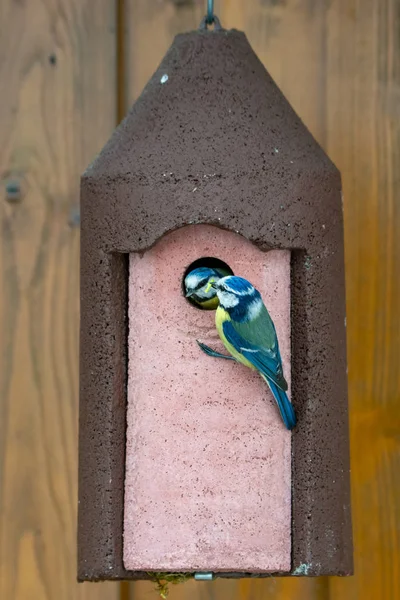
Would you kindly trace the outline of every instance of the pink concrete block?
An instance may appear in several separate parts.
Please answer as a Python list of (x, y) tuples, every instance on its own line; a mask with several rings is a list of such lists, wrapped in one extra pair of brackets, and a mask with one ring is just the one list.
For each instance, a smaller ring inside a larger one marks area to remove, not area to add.
[(196, 338), (219, 350), (223, 350), (214, 326), (215, 312), (195, 309), (183, 298), (181, 284), (184, 271), (191, 262), (203, 256), (214, 256), (228, 263), (237, 275), (244, 276), (258, 288), (275, 322), (290, 396), (290, 251), (262, 252), (241, 236), (212, 226), (192, 225), (168, 234), (143, 255), (130, 254), (129, 310), (129, 362), (124, 530), (124, 566), (130, 570), (181, 571), (245, 571), (258, 572), (289, 571), (291, 555), (291, 433), (285, 429), (269, 390), (258, 374), (237, 363), (208, 357), (197, 347)]

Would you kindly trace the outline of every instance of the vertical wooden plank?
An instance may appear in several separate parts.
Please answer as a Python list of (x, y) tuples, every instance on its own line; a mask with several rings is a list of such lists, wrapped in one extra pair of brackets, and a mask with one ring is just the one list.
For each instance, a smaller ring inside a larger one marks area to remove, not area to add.
[(169, 0), (162, 2), (155, 0), (124, 0), (125, 8), (125, 17), (124, 21), (125, 29), (125, 108), (129, 107), (138, 96), (157, 67), (176, 34), (190, 30), (197, 29), (205, 12), (205, 5), (204, 1), (186, 0)]
[(400, 381), (398, 362), (400, 343), (399, 311), (400, 301), (400, 215), (398, 170), (400, 138), (399, 86), (400, 80), (399, 50), (400, 2), (396, 0), (336, 0), (331, 6), (329, 14), (328, 49), (329, 86), (327, 92), (327, 149), (341, 170), (344, 184), (349, 380), (351, 408), (352, 502), (355, 555), (355, 577), (347, 580), (332, 579), (330, 583), (331, 597), (346, 600), (355, 598), (388, 600), (400, 597), (400, 581), (398, 567), (400, 559), (399, 509), (400, 505), (400, 482), (398, 476), (400, 461), (399, 433), (400, 429), (399, 407)]
[[(79, 175), (106, 140), (115, 125), (116, 105), (115, 54), (115, 1), (97, 0), (95, 10), (90, 0), (32, 0), (28, 2), (0, 0), (0, 78), (3, 83), (0, 119), (1, 261), (2, 342), (0, 443), (1, 473), (1, 511), (0, 597), (16, 600), (35, 599), (116, 599), (119, 595), (119, 584), (76, 584), (77, 441), (79, 282)], [(19, 203), (8, 201), (6, 188), (21, 186)]]
[(326, 91), (326, 22), (329, 0), (252, 0), (245, 2), (238, 0), (226, 0), (218, 3), (221, 20), (225, 27), (243, 30), (256, 53), (303, 121), (320, 143), (324, 140), (326, 128), (325, 119)]

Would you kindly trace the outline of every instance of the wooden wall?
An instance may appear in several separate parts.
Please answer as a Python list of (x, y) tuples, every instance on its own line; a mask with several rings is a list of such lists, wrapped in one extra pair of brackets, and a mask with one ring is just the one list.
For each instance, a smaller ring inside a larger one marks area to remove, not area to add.
[[(206, 2), (189, 0), (0, 0), (0, 176), (1, 208), (0, 273), (1, 280), (0, 515), (0, 597), (9, 600), (142, 599), (157, 598), (150, 583), (76, 585), (76, 511), (79, 252), (79, 177), (146, 83), (177, 32), (198, 27)], [(171, 589), (171, 600), (264, 600), (393, 600), (400, 597), (400, 410), (399, 327), (400, 273), (399, 123), (400, 115), (400, 0), (216, 0), (216, 11), (225, 27), (243, 29), (259, 56), (309, 128), (343, 173), (344, 193), (347, 283), (349, 375), (351, 415), (352, 487), (356, 575), (350, 578), (217, 581), (210, 584), (191, 582)]]

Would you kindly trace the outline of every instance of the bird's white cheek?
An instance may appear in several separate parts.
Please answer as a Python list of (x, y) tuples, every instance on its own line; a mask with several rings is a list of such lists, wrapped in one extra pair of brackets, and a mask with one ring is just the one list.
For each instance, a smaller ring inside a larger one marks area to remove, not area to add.
[(209, 299), (213, 298), (215, 294), (215, 290), (214, 290), (211, 288), (206, 294), (206, 286), (204, 286), (197, 291), (197, 295), (201, 298), (204, 298)]
[(232, 308), (238, 305), (239, 301), (239, 299), (237, 298), (232, 294), (225, 292), (218, 291), (218, 297), (221, 305), (226, 308)]
[(197, 286), (199, 282), (199, 280), (198, 276), (190, 274), (186, 277), (185, 281), (185, 285), (187, 289), (191, 289), (194, 290)]

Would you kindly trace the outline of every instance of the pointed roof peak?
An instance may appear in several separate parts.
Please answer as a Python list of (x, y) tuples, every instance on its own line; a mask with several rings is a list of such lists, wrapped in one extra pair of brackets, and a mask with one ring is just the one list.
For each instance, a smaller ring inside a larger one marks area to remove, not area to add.
[(177, 35), (173, 43), (138, 99), (85, 173), (84, 177), (95, 178), (103, 176), (156, 178), (162, 173), (178, 173), (183, 177), (191, 173), (228, 172), (248, 172), (261, 173), (267, 169), (271, 176), (276, 171), (295, 164), (297, 168), (332, 171), (336, 169), (281, 92), (252, 49), (244, 33), (236, 30), (196, 31)]

